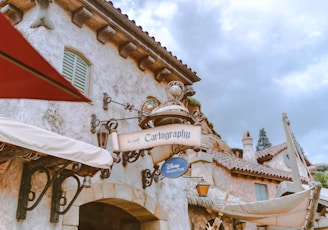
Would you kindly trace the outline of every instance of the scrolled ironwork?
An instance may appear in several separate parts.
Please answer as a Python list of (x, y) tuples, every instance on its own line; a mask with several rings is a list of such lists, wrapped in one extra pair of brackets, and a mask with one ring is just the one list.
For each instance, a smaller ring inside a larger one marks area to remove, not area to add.
[[(81, 192), (84, 187), (81, 183), (79, 178), (74, 174), (70, 171), (66, 171), (66, 173), (64, 173), (58, 177), (57, 176), (53, 184), (52, 200), (51, 207), (51, 214), (50, 221), (56, 224), (59, 220), (59, 215), (63, 215), (67, 213)], [(73, 197), (70, 202), (70, 203), (67, 204), (67, 199), (66, 194), (62, 189), (62, 185), (67, 178), (74, 178), (77, 183), (76, 191)], [(65, 206), (67, 207), (62, 210), (60, 210), (60, 208)]]
[(100, 125), (100, 120), (98, 120), (95, 114), (92, 114), (91, 117), (91, 123), (90, 121), (91, 125), (91, 130), (90, 128), (91, 133), (94, 133), (92, 134), (96, 133), (96, 127)]
[(72, 168), (73, 171), (75, 172), (79, 172), (81, 170), (82, 166), (82, 164), (77, 162), (75, 163), (73, 163)]
[(110, 169), (101, 169), (100, 172), (100, 178), (102, 179), (106, 179), (110, 177), (111, 173), (111, 169), (112, 171), (111, 167)]
[(150, 169), (146, 169), (142, 170), (142, 181), (143, 189), (152, 185), (153, 181), (159, 176), (160, 176), (161, 172), (158, 165), (156, 165), (154, 166), (154, 170), (152, 173)]
[(104, 121), (99, 120), (95, 114), (92, 114), (91, 116), (91, 120), (90, 124), (91, 124), (90, 132), (94, 134), (96, 133), (96, 128), (100, 125), (104, 125), (106, 129), (110, 132), (118, 127), (118, 120), (113, 118), (114, 119), (111, 119)]
[(125, 110), (129, 110), (130, 112), (134, 110), (134, 105), (132, 105), (128, 103), (126, 103), (126, 105), (124, 107)]
[(142, 150), (139, 150), (123, 152), (122, 155), (123, 160), (122, 161), (123, 166), (125, 166), (129, 163), (131, 163), (136, 162), (139, 158), (140, 156), (143, 157), (145, 156), (145, 152), (148, 152), (148, 150), (144, 149), (140, 149)]
[(134, 111), (140, 111), (136, 109), (135, 110), (135, 106), (129, 103), (125, 103), (125, 104), (112, 100), (112, 99), (107, 93), (103, 93), (103, 108), (106, 112), (108, 109), (108, 105), (111, 103), (113, 103), (123, 106), (125, 110), (127, 110), (131, 112)]
[(112, 101), (111, 97), (109, 97), (107, 93), (103, 93), (103, 108), (106, 112), (108, 109), (108, 103), (109, 105)]
[[(52, 184), (51, 216), (49, 221), (54, 222), (58, 222), (59, 216), (65, 214), (71, 207), (74, 202), (77, 198), (84, 187), (87, 187), (87, 184), (81, 184), (79, 176), (85, 177), (84, 178), (93, 176), (99, 169), (79, 163), (73, 162), (52, 157), (48, 157), (46, 158), (42, 158), (36, 161), (32, 161), (24, 164), (23, 169), (17, 209), (16, 216), (17, 219), (25, 219), (27, 211), (30, 211), (36, 208)], [(77, 187), (76, 192), (69, 204), (68, 202), (65, 193), (62, 189), (62, 185), (69, 176), (77, 181)], [(32, 177), (34, 177), (36, 173), (42, 173), (46, 175), (46, 181), (43, 188), (40, 192), (32, 190)], [(62, 210), (59, 209), (64, 206), (66, 206), (66, 208)], [(34, 202), (30, 205), (29, 207), (29, 202)], [(67, 166), (71, 165), (71, 167)]]
[(174, 144), (171, 146), (172, 154), (173, 155), (183, 152), (188, 149), (193, 148), (190, 146), (182, 145)]
[(195, 110), (197, 111), (193, 111), (191, 115), (194, 121), (195, 121), (194, 125), (200, 125), (200, 124), (204, 119), (204, 118), (203, 114), (199, 111)]
[(106, 122), (105, 126), (108, 131), (111, 132), (113, 130), (117, 129), (118, 125), (118, 123), (117, 119), (111, 119), (107, 121)]
[[(39, 166), (32, 168), (30, 168), (28, 164), (24, 164), (19, 195), (16, 217), (18, 219), (25, 219), (26, 217), (26, 212), (32, 210), (36, 207), (37, 207), (41, 200), (44, 196), (46, 192), (57, 177), (62, 173), (64, 169), (68, 166), (69, 162), (66, 162), (60, 169), (55, 172), (52, 178), (51, 177), (50, 169), (43, 166)], [(31, 190), (32, 188), (31, 182), (32, 180), (32, 176), (38, 172), (42, 172), (46, 174), (47, 180), (45, 185), (38, 197), (36, 197), (35, 193), (36, 192)], [(28, 206), (28, 202), (32, 202), (30, 201), (35, 201), (29, 208)]]

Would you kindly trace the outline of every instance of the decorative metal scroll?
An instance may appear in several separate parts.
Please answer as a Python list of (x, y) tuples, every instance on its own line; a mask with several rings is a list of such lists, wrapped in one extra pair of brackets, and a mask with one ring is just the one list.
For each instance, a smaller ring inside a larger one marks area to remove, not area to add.
[[(54, 223), (58, 223), (59, 219), (59, 215), (63, 215), (67, 213), (77, 198), (84, 187), (85, 186), (81, 185), (80, 180), (76, 175), (71, 172), (73, 171), (64, 171), (64, 173), (55, 179), (53, 185), (52, 199), (51, 206), (51, 214), (50, 221)], [(62, 189), (62, 185), (67, 178), (74, 178), (77, 184), (77, 188), (75, 194), (69, 204), (67, 204), (67, 199), (66, 194)], [(60, 209), (63, 208), (62, 210)]]
[[(51, 216), (49, 221), (57, 223), (60, 215), (67, 213), (79, 195), (85, 185), (81, 185), (80, 178), (77, 176), (86, 177), (92, 177), (99, 169), (79, 163), (75, 163), (70, 161), (61, 159), (48, 157), (48, 158), (30, 162), (24, 164), (19, 194), (16, 216), (17, 219), (26, 219), (27, 210), (28, 212), (36, 208), (52, 184)], [(62, 189), (62, 185), (67, 178), (73, 178), (77, 183), (77, 188), (75, 194), (69, 204), (65, 193)], [(32, 190), (32, 177), (38, 173), (45, 174), (46, 176), (46, 181), (41, 192)], [(72, 167), (68, 167), (70, 164)], [(29, 205), (32, 201), (33, 203)]]
[(154, 167), (154, 171), (152, 172), (148, 169), (142, 170), (142, 181), (143, 189), (152, 185), (153, 181), (157, 179), (160, 176), (161, 172), (158, 165), (155, 165)]
[[(29, 211), (33, 210), (38, 205), (48, 189), (54, 181), (59, 174), (67, 167), (70, 162), (68, 162), (62, 166), (59, 170), (55, 172), (52, 178), (51, 177), (50, 169), (43, 166), (42, 165), (31, 168), (30, 169), (29, 164), (24, 164), (20, 189), (17, 209), (16, 216), (17, 219), (26, 219), (26, 212)], [(32, 190), (31, 179), (33, 175), (38, 172), (45, 173), (47, 177), (47, 181), (43, 189), (37, 198), (36, 197), (36, 192)], [(35, 202), (30, 206), (28, 206), (28, 202), (32, 202), (33, 201)]]
[(126, 167), (127, 163), (131, 163), (135, 162), (139, 159), (140, 155), (142, 157), (144, 157), (146, 152), (147, 153), (150, 151), (147, 149), (140, 149), (142, 150), (137, 150), (133, 151), (123, 152), (122, 155), (123, 160), (122, 163), (124, 167), (125, 165)]

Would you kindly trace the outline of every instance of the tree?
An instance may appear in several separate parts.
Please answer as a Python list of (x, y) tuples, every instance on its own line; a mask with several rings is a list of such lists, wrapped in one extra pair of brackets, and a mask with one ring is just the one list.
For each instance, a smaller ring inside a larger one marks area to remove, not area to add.
[(316, 172), (314, 175), (314, 180), (320, 182), (322, 185), (322, 187), (327, 188), (328, 188), (328, 171), (323, 171), (325, 172)]
[(259, 151), (267, 148), (272, 146), (272, 145), (269, 140), (266, 134), (266, 132), (263, 127), (262, 129), (260, 129), (259, 133), (259, 137), (258, 142), (256, 147), (256, 151)]

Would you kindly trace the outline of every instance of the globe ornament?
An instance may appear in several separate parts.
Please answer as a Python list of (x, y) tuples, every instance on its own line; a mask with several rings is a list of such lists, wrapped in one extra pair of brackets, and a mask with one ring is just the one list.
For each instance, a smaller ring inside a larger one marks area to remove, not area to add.
[(174, 100), (181, 101), (181, 100), (183, 97), (185, 89), (185, 87), (183, 83), (179, 81), (170, 81), (166, 87), (166, 94), (168, 99), (170, 100)]
[(184, 95), (185, 87), (183, 83), (179, 81), (172, 81), (168, 83), (166, 89), (166, 93), (168, 100), (162, 103), (157, 102), (158, 104), (155, 103), (154, 99), (147, 99), (142, 105), (141, 112), (142, 110), (142, 115), (139, 121), (139, 126), (143, 129), (151, 128), (164, 125), (175, 124), (184, 124), (188, 123), (193, 125), (195, 122), (190, 114), (188, 109), (185, 107), (181, 101)]

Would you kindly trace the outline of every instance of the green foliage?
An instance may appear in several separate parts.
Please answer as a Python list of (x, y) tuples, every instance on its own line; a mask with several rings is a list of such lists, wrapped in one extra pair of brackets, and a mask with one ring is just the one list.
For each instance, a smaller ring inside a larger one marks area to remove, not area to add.
[(193, 106), (197, 106), (201, 107), (201, 105), (200, 101), (199, 101), (196, 99), (192, 97), (188, 97), (189, 104)]
[[(205, 115), (200, 111), (201, 114), (203, 116), (204, 120), (205, 121), (206, 121), (209, 127), (212, 131), (214, 135), (219, 136), (217, 137), (221, 138), (220, 134), (219, 134), (215, 131), (213, 123), (211, 123)], [(201, 111), (201, 102), (196, 99), (192, 97), (188, 97), (188, 101), (189, 105), (194, 106), (199, 106), (199, 108)]]
[(260, 129), (259, 133), (259, 137), (258, 142), (256, 147), (256, 151), (259, 151), (267, 148), (272, 146), (272, 145), (269, 140), (266, 134), (266, 132), (263, 127), (262, 129)]
[(207, 117), (204, 117), (204, 122), (205, 120), (207, 124), (211, 130), (212, 130), (213, 134), (217, 136), (221, 139), (221, 138), (220, 134), (215, 131), (213, 123), (210, 122)]
[(317, 171), (323, 172), (327, 170), (328, 170), (328, 165), (324, 164), (320, 165), (317, 166)]
[(328, 188), (328, 171), (323, 171), (325, 172), (316, 172), (314, 175), (314, 180), (315, 180), (321, 183), (324, 188)]

